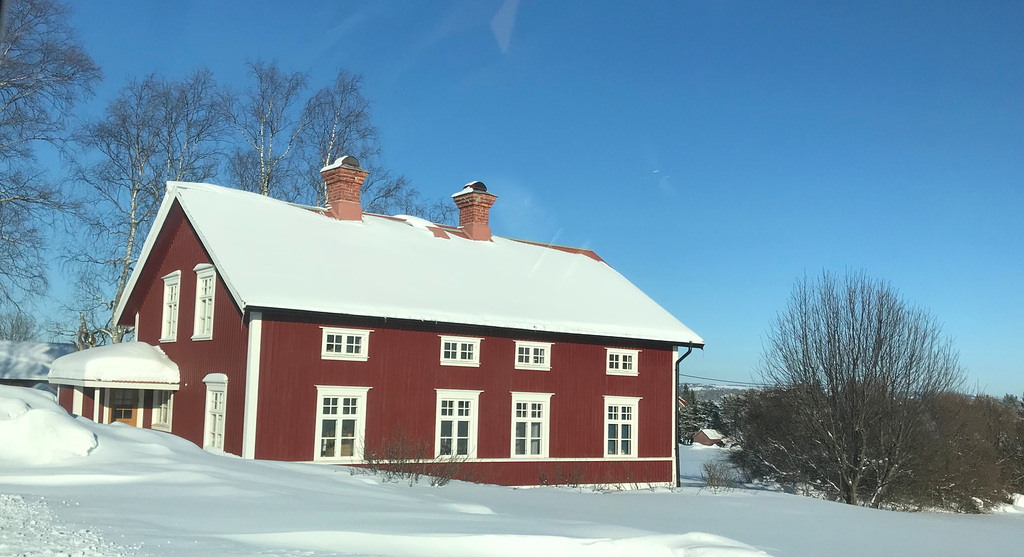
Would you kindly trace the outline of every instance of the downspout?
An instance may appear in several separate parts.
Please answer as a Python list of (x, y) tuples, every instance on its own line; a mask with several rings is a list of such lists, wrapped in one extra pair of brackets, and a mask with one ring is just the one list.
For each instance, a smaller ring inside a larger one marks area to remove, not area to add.
[(674, 437), (673, 441), (674, 452), (676, 456), (675, 461), (675, 477), (674, 484), (677, 488), (681, 486), (680, 481), (680, 464), (678, 451), (679, 437), (679, 376), (680, 366), (683, 360), (693, 351), (692, 345), (687, 347), (687, 351), (675, 361), (675, 373), (673, 389), (674, 419)]

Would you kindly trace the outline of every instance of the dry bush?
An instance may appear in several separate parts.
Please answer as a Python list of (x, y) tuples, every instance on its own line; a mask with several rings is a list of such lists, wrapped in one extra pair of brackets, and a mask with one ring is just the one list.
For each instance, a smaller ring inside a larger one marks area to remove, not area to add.
[(740, 482), (735, 470), (727, 460), (723, 459), (716, 459), (705, 462), (702, 467), (701, 479), (709, 489), (716, 490), (725, 490), (734, 489), (740, 486)]
[(378, 449), (368, 451), (365, 460), (367, 468), (385, 482), (396, 482), (407, 481), (410, 486), (419, 482), (422, 476), (427, 476), (432, 487), (446, 486), (452, 479), (465, 477), (468, 472), (463, 465), (467, 457), (454, 455), (431, 458), (431, 443), (408, 436), (403, 430), (393, 435), (386, 437)]

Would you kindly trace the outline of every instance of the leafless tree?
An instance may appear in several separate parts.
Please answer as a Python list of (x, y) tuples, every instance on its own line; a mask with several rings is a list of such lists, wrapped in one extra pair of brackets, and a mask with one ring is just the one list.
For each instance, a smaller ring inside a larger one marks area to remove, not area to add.
[(45, 290), (47, 284), (42, 253), (45, 246), (44, 229), (53, 213), (66, 207), (59, 188), (48, 182), (35, 163), (35, 148), (41, 143), (60, 145), (67, 120), (77, 102), (92, 93), (92, 86), (100, 77), (99, 69), (77, 41), (68, 23), (68, 9), (63, 5), (53, 0), (26, 0), (7, 5), (0, 40), (0, 303), (17, 302)]
[(408, 214), (424, 217), (435, 222), (449, 221), (455, 210), (451, 202), (422, 202), (420, 193), (403, 174), (396, 176), (380, 165), (381, 151), (379, 130), (371, 123), (371, 103), (361, 94), (362, 78), (340, 69), (333, 84), (318, 91), (306, 104), (304, 118), (305, 128), (301, 138), (308, 197), (304, 197), (303, 201), (322, 207), (326, 199), (326, 189), (319, 170), (344, 155), (354, 155), (369, 173), (361, 189), (361, 198), (364, 209), (369, 212), (385, 214)]
[(220, 149), (225, 127), (223, 98), (209, 70), (194, 71), (182, 81), (169, 81), (152, 75), (142, 80), (130, 80), (100, 119), (83, 125), (75, 136), (82, 147), (99, 155), (95, 163), (80, 169), (81, 178), (88, 186), (89, 211), (83, 216), (92, 234), (85, 246), (75, 246), (71, 258), (78, 263), (81, 311), (101, 338), (119, 343), (129, 330), (113, 322), (113, 312), (119, 302), (159, 205), (167, 181), (205, 181), (213, 177), (219, 165)]
[(780, 313), (769, 331), (760, 371), (766, 383), (777, 386), (764, 398), (774, 406), (762, 422), (776, 421), (775, 427), (763, 427), (743, 440), (745, 450), (755, 453), (762, 467), (779, 477), (816, 486), (847, 503), (880, 506), (892, 489), (910, 480), (919, 459), (927, 421), (926, 404), (936, 396), (959, 387), (964, 377), (952, 341), (942, 336), (940, 324), (927, 312), (908, 303), (886, 282), (874, 280), (862, 273), (848, 273), (842, 277), (826, 272), (815, 280), (803, 279), (795, 287), (786, 310)]
[(40, 330), (34, 318), (27, 314), (21, 311), (15, 311), (10, 313), (0, 314), (0, 340), (21, 341), (30, 341), (37, 340), (40, 335)]
[(281, 71), (275, 62), (249, 62), (249, 73), (255, 83), (239, 98), (231, 96), (226, 107), (227, 117), (242, 139), (243, 145), (233, 151), (229, 159), (228, 171), (234, 184), (241, 189), (292, 201), (298, 196), (293, 158), (289, 156), (305, 126), (305, 112), (301, 107), (301, 94), (306, 88), (308, 76), (303, 72), (288, 73)]

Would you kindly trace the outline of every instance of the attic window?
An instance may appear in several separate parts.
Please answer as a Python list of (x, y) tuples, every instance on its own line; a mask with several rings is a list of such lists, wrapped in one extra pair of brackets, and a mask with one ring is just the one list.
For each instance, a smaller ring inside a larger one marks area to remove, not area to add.
[(177, 333), (181, 271), (175, 271), (163, 277), (164, 285), (163, 302), (162, 325), (160, 342), (175, 342)]
[(211, 340), (213, 336), (214, 298), (216, 279), (216, 272), (213, 266), (208, 264), (200, 264), (195, 267), (196, 277), (196, 304), (193, 340)]
[(368, 361), (368, 345), (370, 330), (362, 330), (331, 328), (324, 327), (322, 332), (321, 355), (322, 359)]
[(607, 348), (606, 359), (606, 373), (609, 375), (619, 375), (634, 376), (638, 375), (638, 367), (637, 363), (639, 351), (634, 350), (611, 348)]
[(515, 369), (542, 370), (550, 370), (550, 343), (516, 341), (516, 352)]
[(455, 337), (441, 336), (441, 345), (440, 364), (445, 365), (475, 367), (479, 366), (480, 343), (482, 339), (478, 338)]

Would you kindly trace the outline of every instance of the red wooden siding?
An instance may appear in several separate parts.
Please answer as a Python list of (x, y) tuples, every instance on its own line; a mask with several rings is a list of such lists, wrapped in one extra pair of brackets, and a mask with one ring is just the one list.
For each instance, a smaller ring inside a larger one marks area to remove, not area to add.
[(67, 386), (60, 386), (58, 392), (58, 402), (60, 406), (70, 413), (73, 413), (73, 399), (75, 387)]
[[(518, 334), (507, 330), (484, 330), (435, 325), (421, 325), (365, 319), (346, 319), (268, 312), (264, 313), (256, 458), (312, 461), (314, 454), (317, 385), (368, 386), (366, 436), (367, 449), (375, 450), (383, 439), (400, 434), (433, 444), (435, 431), (436, 389), (480, 390), (477, 457), (485, 460), (510, 458), (512, 391), (551, 393), (550, 458), (601, 458), (604, 454), (604, 395), (641, 397), (636, 435), (638, 457), (672, 458), (672, 388), (673, 374), (672, 346), (561, 335)], [(606, 476), (624, 481), (671, 481), (671, 462), (603, 460), (599, 462), (561, 463), (477, 463), (466, 467), (478, 476), (493, 472), (493, 483), (528, 484), (579, 468), (591, 482), (604, 482)], [(321, 325), (370, 329), (368, 361), (360, 362), (321, 359)], [(479, 367), (441, 366), (440, 361), (440, 334), (482, 338)], [(551, 341), (551, 371), (515, 370), (515, 340)], [(610, 347), (641, 349), (638, 360), (639, 377), (610, 376), (605, 373), (606, 348)]]
[(96, 390), (95, 388), (88, 387), (83, 389), (83, 399), (82, 416), (97, 422), (99, 422), (94, 415)]
[[(179, 205), (175, 202), (122, 316), (122, 325), (133, 325), (136, 310), (139, 314), (138, 340), (160, 347), (180, 368), (180, 389), (172, 395), (172, 432), (202, 446), (206, 390), (203, 378), (209, 373), (225, 373), (228, 377), (224, 451), (241, 455), (245, 383), (246, 351), (248, 340), (248, 326), (218, 273), (214, 298), (213, 340), (192, 341), (195, 311), (196, 279), (194, 268), (199, 263), (213, 263)], [(163, 303), (163, 276), (181, 270), (177, 341), (160, 343)], [(151, 423), (151, 410), (145, 410), (144, 415), (146, 427)], [(152, 407), (152, 393), (146, 393), (146, 408)]]

